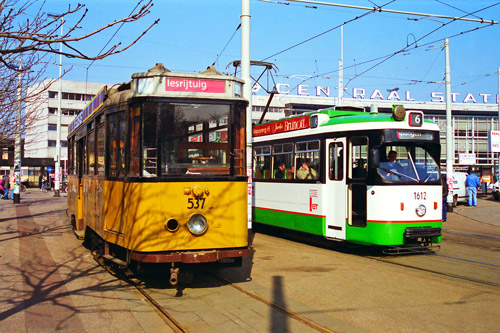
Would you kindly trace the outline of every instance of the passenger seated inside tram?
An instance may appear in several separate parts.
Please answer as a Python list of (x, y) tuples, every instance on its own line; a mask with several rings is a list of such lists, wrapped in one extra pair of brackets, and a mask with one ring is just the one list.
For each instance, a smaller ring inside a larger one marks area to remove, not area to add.
[(317, 171), (310, 167), (310, 159), (302, 159), (300, 168), (297, 171), (297, 178), (300, 179), (317, 179), (318, 177)]
[(388, 154), (388, 162), (381, 162), (380, 164), (379, 173), (380, 171), (381, 175), (388, 179), (393, 180), (400, 180), (401, 176), (397, 174), (402, 174), (404, 173), (404, 169), (400, 164), (400, 163), (396, 161), (397, 157), (397, 152), (393, 150), (391, 150)]
[(280, 162), (278, 169), (275, 170), (275, 173), (274, 178), (277, 179), (284, 179), (285, 177), (286, 164), (282, 162), (281, 164)]

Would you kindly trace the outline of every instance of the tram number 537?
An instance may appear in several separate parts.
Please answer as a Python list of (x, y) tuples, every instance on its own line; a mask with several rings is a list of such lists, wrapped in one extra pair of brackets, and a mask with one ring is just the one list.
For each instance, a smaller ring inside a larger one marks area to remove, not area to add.
[(196, 197), (198, 198), (188, 198), (188, 204), (187, 209), (199, 209), (199, 208), (203, 209), (204, 207), (205, 202), (205, 198), (200, 198)]
[(414, 192), (414, 199), (417, 200), (426, 200), (426, 192)]

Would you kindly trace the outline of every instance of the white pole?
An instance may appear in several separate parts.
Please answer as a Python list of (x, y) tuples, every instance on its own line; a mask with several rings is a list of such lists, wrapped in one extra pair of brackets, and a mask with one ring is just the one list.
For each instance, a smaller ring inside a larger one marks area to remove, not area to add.
[[(498, 112), (498, 131), (500, 131), (500, 67), (498, 67), (498, 92), (497, 96)], [(498, 153), (498, 180), (500, 180), (500, 153)]]
[[(54, 196), (59, 198), (60, 194), (61, 168), (60, 169), (61, 153), (61, 128), (62, 106), (62, 41), (60, 44), (59, 75), (59, 80), (58, 103), (57, 126), (56, 146), (55, 163)], [(61, 40), (63, 37), (63, 17), (61, 17)]]
[(253, 195), (252, 172), (252, 92), (252, 84), (250, 74), (250, 0), (242, 0), (241, 3), (242, 10), (241, 15), (241, 77), (245, 82), (243, 90), (243, 97), (247, 99), (249, 103), (247, 108), (246, 117), (246, 165), (248, 181), (247, 186), (247, 213), (248, 229), (252, 229), (252, 199)]
[(19, 64), (18, 83), (17, 96), (18, 100), (17, 100), (16, 123), (15, 139), (14, 166), (14, 171), (15, 182), (13, 190), (13, 203), (20, 203), (20, 183), (22, 182), (21, 178), (22, 174), (21, 169), (21, 110), (22, 88), (22, 59), (20, 59)]
[(343, 105), (343, 25), (341, 25), (341, 48), (339, 64), (339, 70), (338, 95), (338, 103), (339, 105)]
[[(449, 42), (447, 37), (444, 44), (445, 48), (445, 84), (446, 106), (446, 166), (447, 178), (448, 184), (452, 183), (453, 175), (453, 165), (454, 161), (453, 144), (452, 118), (451, 105), (451, 79), (450, 75), (449, 52)], [(447, 199), (447, 205), (450, 211), (452, 211), (453, 194), (450, 190)]]

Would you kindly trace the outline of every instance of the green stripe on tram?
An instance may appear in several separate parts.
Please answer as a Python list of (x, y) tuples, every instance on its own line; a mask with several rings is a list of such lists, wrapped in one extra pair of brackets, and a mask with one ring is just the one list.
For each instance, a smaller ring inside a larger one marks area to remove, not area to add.
[[(346, 241), (364, 244), (369, 244), (385, 246), (390, 245), (404, 245), (404, 233), (407, 228), (414, 228), (423, 227), (423, 223), (374, 223), (368, 222), (365, 227), (359, 227), (347, 225), (346, 228)], [(425, 227), (442, 227), (442, 222), (431, 222), (425, 223)], [(435, 243), (439, 243), (441, 241), (441, 237), (436, 237), (431, 240)]]
[(285, 212), (265, 209), (254, 208), (253, 211), (254, 216), (253, 217), (254, 222), (265, 224), (277, 227), (289, 229), (303, 232), (321, 236), (325, 236), (324, 232), (325, 230), (325, 218), (323, 217), (306, 215), (289, 212)]
[[(390, 113), (381, 113), (373, 114), (366, 112), (347, 111), (329, 110), (317, 112), (319, 113), (323, 113), (328, 115), (331, 119), (327, 122), (320, 126), (328, 126), (345, 124), (362, 123), (389, 122), (397, 122)], [(425, 123), (433, 123), (431, 120), (425, 119), (424, 120)]]

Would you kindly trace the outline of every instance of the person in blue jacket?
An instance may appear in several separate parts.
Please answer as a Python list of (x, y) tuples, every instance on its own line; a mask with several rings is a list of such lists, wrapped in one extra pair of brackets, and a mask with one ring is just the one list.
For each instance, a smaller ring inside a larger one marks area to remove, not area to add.
[(468, 205), (471, 206), (477, 206), (477, 188), (481, 186), (479, 179), (475, 174), (470, 171), (472, 170), (468, 170), (466, 180), (466, 184), (468, 196)]

